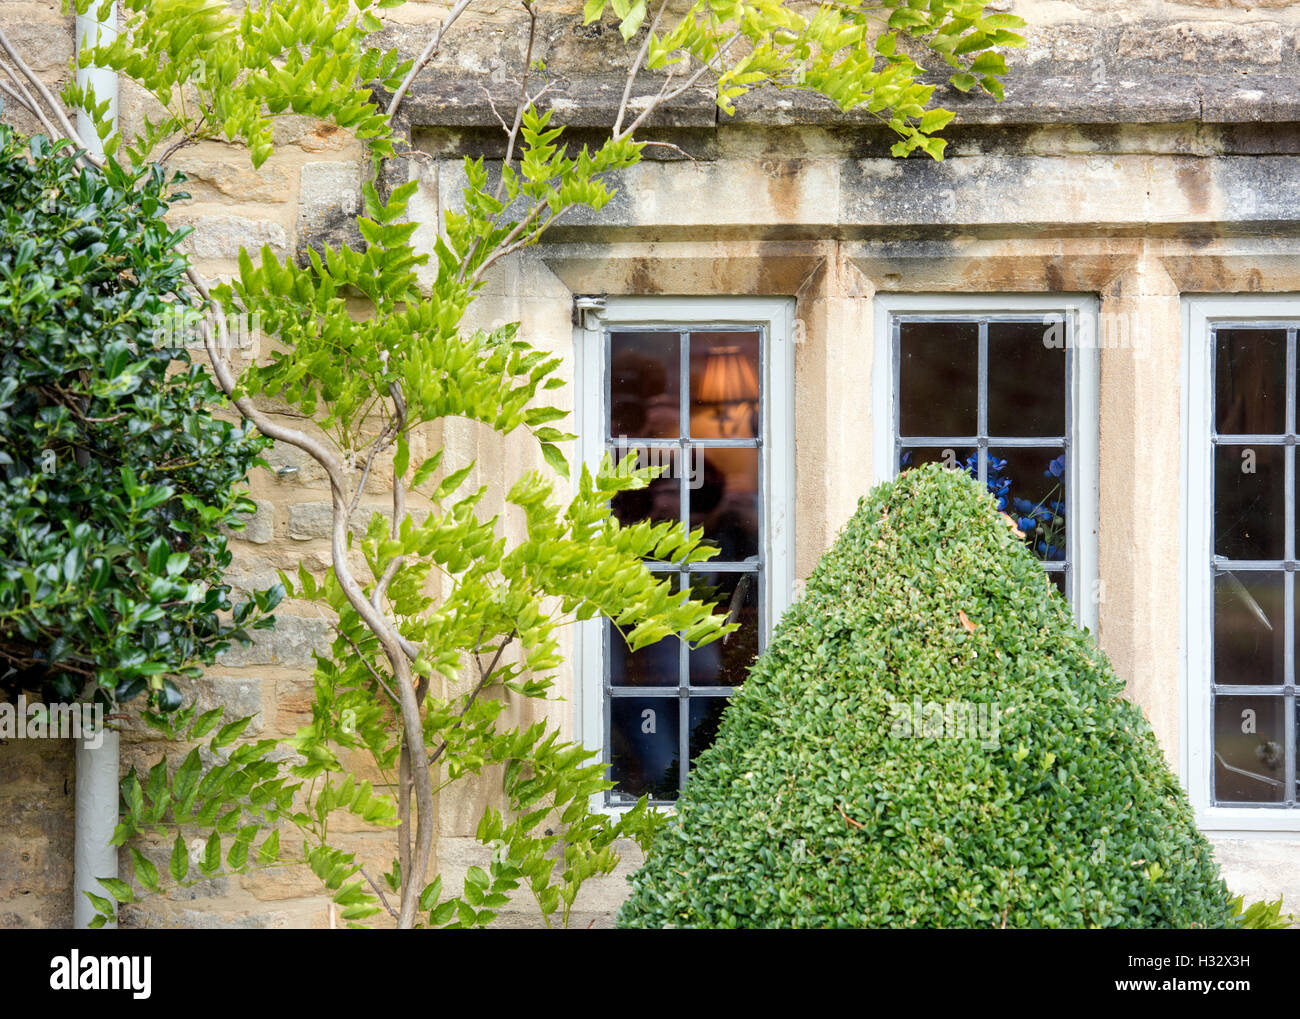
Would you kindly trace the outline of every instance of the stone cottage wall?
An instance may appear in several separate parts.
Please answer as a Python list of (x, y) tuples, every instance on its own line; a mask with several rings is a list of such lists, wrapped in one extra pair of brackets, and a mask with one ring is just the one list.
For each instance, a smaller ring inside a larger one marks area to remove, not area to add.
[[(1022, 1), (1007, 5), (1030, 20), (1030, 48), (1012, 56), (1004, 105), (958, 98), (947, 162), (894, 161), (880, 132), (793, 95), (748, 102), (722, 125), (707, 95), (685, 96), (654, 129), (690, 153), (693, 163), (655, 149), (600, 217), (559, 228), (549, 244), (500, 265), (473, 311), (475, 325), (520, 319), (525, 336), (572, 359), (571, 307), (574, 293), (794, 294), (803, 331), (796, 357), (797, 570), (804, 577), (870, 484), (873, 299), (877, 293), (1014, 291), (1099, 294), (1108, 329), (1139, 327), (1140, 349), (1117, 347), (1102, 352), (1100, 572), (1105, 584), (1098, 638), (1179, 766), (1178, 583), (1153, 583), (1178, 557), (1180, 293), (1300, 290), (1300, 10), (1283, 0)], [(238, 248), (268, 245), (281, 255), (342, 235), (359, 198), (363, 154), (355, 139), (301, 118), (287, 118), (277, 129), (278, 152), (256, 172), (234, 148), (209, 142), (178, 154), (194, 198), (174, 209), (174, 220), (195, 227), (188, 245), (205, 277), (231, 275)], [(526, 23), (515, 4), (499, 3), (465, 16), (436, 65), (410, 97), (402, 118), (417, 156), (391, 169), (424, 184), (412, 207), (427, 245), (442, 210), (456, 203), (463, 154), (500, 158), (500, 133), (483, 90), (509, 105), (526, 41)], [(70, 922), (72, 763), (67, 745), (0, 745), (0, 926), (61, 926)], [(259, 510), (235, 541), (231, 582), (242, 591), (273, 583), (277, 569), (323, 571), (328, 563), (328, 489), (322, 474), (293, 449), (277, 447), (250, 482)], [(329, 624), (307, 606), (286, 604), (279, 626), (250, 649), (232, 649), (195, 687), (200, 701), (258, 715), (255, 735), (290, 735), (309, 716), (311, 653), (329, 642)], [(320, 926), (329, 919), (312, 875), (289, 869), (217, 882), (140, 906), (126, 920), (149, 925)], [(624, 46), (609, 26), (583, 27), (567, 0), (542, 12), (536, 52), (562, 80), (552, 96), (557, 118), (583, 128), (608, 121)], [(55, 3), (0, 0), (0, 24), (51, 84), (66, 76), (72, 28)], [(1235, 840), (1216, 843), (1230, 884), (1253, 897), (1285, 891), (1300, 904), (1291, 841)], [(436, 862), (451, 884), (479, 854), (472, 834), (492, 777), (441, 801)], [(526, 441), (487, 442), (475, 427), (452, 422), (441, 437), (459, 458), (479, 457), (478, 480), (494, 490), (540, 460)], [(389, 16), (388, 40), (408, 53), (420, 48), (441, 5), (412, 2)], [(591, 889), (577, 923), (604, 923), (622, 893), (620, 876)], [(345, 837), (364, 859), (388, 867), (388, 837), (355, 830)], [(167, 748), (136, 735), (124, 742), (124, 763), (148, 768)], [(124, 82), (121, 119), (128, 129), (147, 113), (148, 101)], [(364, 502), (382, 509), (386, 497), (380, 470)], [(555, 717), (573, 735), (572, 699), (556, 706)], [(1131, 520), (1158, 520), (1135, 542)], [(506, 923), (534, 921), (525, 904)], [(19, 111), (5, 117), (30, 130)]]

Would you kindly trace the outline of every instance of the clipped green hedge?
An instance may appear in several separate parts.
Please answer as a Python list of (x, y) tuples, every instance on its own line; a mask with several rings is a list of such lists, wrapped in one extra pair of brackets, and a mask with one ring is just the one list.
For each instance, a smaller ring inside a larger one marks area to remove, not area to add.
[(986, 493), (966, 475), (929, 465), (879, 487), (865, 501), (818, 567), (724, 715), (718, 739), (698, 760), (674, 821), (660, 833), (618, 918), (623, 927), (1220, 927), (1232, 924), (1228, 893), (1182, 791), (1140, 710), (1121, 696), (1122, 685), (1087, 633), (1073, 624), (1068, 607)]

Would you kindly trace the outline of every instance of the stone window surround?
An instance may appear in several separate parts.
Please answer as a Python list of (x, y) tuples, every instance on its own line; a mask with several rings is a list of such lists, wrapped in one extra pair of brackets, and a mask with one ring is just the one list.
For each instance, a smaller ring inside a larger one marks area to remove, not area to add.
[[(763, 418), (759, 432), (762, 469), (764, 605), (760, 616), (768, 632), (789, 605), (794, 587), (794, 436), (793, 431), (794, 301), (788, 298), (738, 297), (607, 297), (595, 307), (583, 308), (587, 302), (575, 302), (576, 431), (578, 435), (578, 459), (594, 471), (605, 451), (606, 329), (669, 325), (691, 328), (700, 325), (757, 326), (765, 330), (767, 355), (762, 366)], [(575, 639), (573, 669), (574, 720), (579, 738), (608, 761), (605, 679), (605, 626), (600, 618), (579, 623)], [(593, 797), (592, 808), (613, 814), (627, 809), (631, 804), (606, 803), (604, 794)]]
[[(1285, 240), (1228, 236), (1189, 243), (1173, 237), (972, 239), (961, 249), (864, 241), (617, 241), (546, 245), (538, 254), (569, 294), (701, 296), (716, 293), (714, 281), (731, 279), (735, 296), (782, 294), (797, 297), (795, 317), (795, 578), (806, 577), (865, 492), (861, 477), (877, 478), (873, 402), (862, 398), (872, 387), (877, 296), (963, 293), (1003, 301), (1007, 295), (1048, 296), (1059, 305), (1068, 295), (1094, 297), (1100, 322), (1097, 573), (1101, 586), (1095, 631), (1132, 699), (1141, 707), (1186, 785), (1189, 777), (1186, 689), (1186, 622), (1180, 584), (1151, 584), (1173, 562), (1182, 563), (1187, 495), (1184, 470), (1185, 296), (1199, 293), (1300, 292), (1300, 263)], [(1262, 831), (1248, 823), (1212, 824), (1197, 816), (1208, 833), (1220, 839), (1287, 837), (1292, 828)], [(1180, 517), (1136, 543), (1126, 521), (1157, 514)], [(1116, 341), (1107, 333), (1118, 323), (1136, 323), (1142, 335)]]
[(887, 425), (874, 431), (874, 484), (896, 477), (894, 405), (898, 395), (893, 360), (893, 326), (896, 315), (932, 316), (937, 321), (959, 317), (1022, 313), (1045, 316), (1059, 313), (1070, 324), (1066, 347), (1070, 358), (1068, 407), (1068, 523), (1069, 561), (1073, 564), (1070, 597), (1078, 623), (1096, 633), (1099, 589), (1097, 584), (1098, 412), (1098, 299), (1087, 295), (996, 295), (910, 294), (906, 295), (878, 295), (875, 300), (873, 401)]

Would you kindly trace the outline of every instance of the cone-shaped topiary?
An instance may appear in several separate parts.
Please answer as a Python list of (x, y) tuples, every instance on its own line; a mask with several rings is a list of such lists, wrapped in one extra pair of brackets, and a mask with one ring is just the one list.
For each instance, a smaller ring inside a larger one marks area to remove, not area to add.
[(1122, 685), (991, 498), (965, 475), (930, 465), (881, 486), (866, 500), (818, 567), (725, 713), (716, 743), (700, 756), (674, 819), (659, 835), (618, 917), (621, 926), (1221, 927), (1231, 924), (1228, 893), (1177, 780), (1139, 709), (1121, 697)]

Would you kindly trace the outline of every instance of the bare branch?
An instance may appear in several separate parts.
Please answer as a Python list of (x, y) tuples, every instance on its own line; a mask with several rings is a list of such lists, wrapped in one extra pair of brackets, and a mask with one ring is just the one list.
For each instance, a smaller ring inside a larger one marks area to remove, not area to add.
[[(392, 501), (393, 515), (390, 524), (390, 536), (394, 541), (398, 539), (402, 522), (405, 517), (405, 489), (403, 479), (395, 469), (393, 473)], [(382, 611), (387, 588), (407, 558), (403, 554), (392, 559), (379, 579), (373, 592), (371, 600), (376, 609)], [(400, 434), (405, 427), (407, 416), (407, 407), (400, 384), (393, 382), (388, 389), (394, 402), (395, 413), (392, 424), (395, 434)], [(417, 695), (417, 700), (423, 699)]]
[(182, 149), (199, 141), (204, 136), (200, 133), (206, 121), (207, 115), (206, 112), (193, 129), (185, 134), (179, 139), (168, 146), (158, 158), (157, 162), (165, 164), (174, 154)]
[(352, 515), (356, 512), (375, 459), (382, 449), (387, 447), (387, 439), (383, 438), (388, 430), (387, 426), (372, 446), (366, 460), (355, 492), (348, 507), (348, 516), (350, 521)]
[(358, 658), (366, 667), (378, 684), (389, 696), (395, 704), (400, 704), (400, 700), (371, 664), (369, 660), (352, 638), (335, 623), (334, 628), (339, 635), (350, 645)]
[(535, 222), (542, 210), (549, 207), (543, 203), (531, 210), (524, 220), (520, 221), (500, 243), (496, 250), (491, 253), (478, 268), (468, 282), (471, 287), (477, 284), (488, 269), (499, 260), (529, 245), (538, 236), (545, 232), (565, 210), (553, 214), (543, 222), (541, 226), (529, 231), (529, 226)]
[[(75, 141), (79, 140), (78, 133), (64, 111), (62, 105), (55, 98), (41, 80), (21, 58), (4, 32), (0, 29), (0, 46), (18, 70), (48, 106), (55, 119), (61, 126), (66, 137)], [(87, 160), (98, 165), (102, 165), (102, 161), (87, 154)]]
[[(29, 97), (25, 97), (12, 89), (2, 81), (0, 81), (0, 91), (7, 95), (16, 103), (34, 116), (43, 121), (43, 115), (38, 107), (29, 102)], [(7, 72), (7, 66), (0, 64), (4, 67)]]
[(698, 167), (699, 164), (695, 157), (677, 145), (673, 143), (662, 141), (640, 141), (641, 145), (667, 148), (677, 153)]
[[(530, 17), (529, 30), (524, 69), (520, 85), (520, 94), (513, 124), (508, 133), (507, 147), (503, 162), (503, 170), (511, 162), (525, 109), (531, 104), (527, 94), (528, 77), (531, 70), (532, 56), (537, 20), (536, 12), (530, 0), (522, 0), (522, 4)], [(496, 198), (500, 200), (504, 191), (505, 183), (504, 171), (497, 187)]]
[(368, 874), (362, 866), (359, 871), (365, 878), (372, 888), (377, 894), (386, 910), (394, 919), (398, 919), (398, 914), (390, 905), (384, 892)]
[(81, 151), (77, 160), (82, 167), (101, 165), (92, 154), (84, 150), (80, 138), (76, 136), (67, 136), (60, 128), (53, 124), (40, 104), (25, 87), (23, 81), (7, 63), (0, 61), (0, 66), (13, 82), (17, 92), (0, 82), (0, 87), (35, 117), (51, 140), (67, 137), (76, 144)]
[[(703, 63), (680, 86), (670, 92), (665, 91), (672, 79), (669, 75), (659, 93), (621, 133), (616, 132), (614, 136), (616, 141), (628, 137), (645, 122), (658, 107), (673, 100), (695, 85), (705, 73), (712, 69), (709, 64)], [(735, 33), (719, 47), (718, 56), (720, 60), (740, 37), (740, 33)]]
[[(459, 728), (463, 723), (463, 719), (491, 678), (505, 649), (513, 640), (517, 634), (517, 630), (513, 629), (499, 645), (489, 667), (485, 671), (476, 654), (476, 661), (480, 674), (480, 679), (470, 694), (459, 714), (457, 722), (453, 724), (449, 733)], [(449, 741), (445, 738), (430, 756), (429, 761), (430, 766), (436, 763), (447, 748)]]
[(491, 110), (494, 116), (500, 125), (504, 133), (509, 134), (510, 128), (498, 111), (494, 101), (490, 90), (485, 86), (480, 86), (481, 90), (484, 94)]
[(613, 130), (616, 137), (622, 124), (630, 98), (634, 82), (641, 66), (647, 55), (653, 34), (658, 25), (667, 6), (667, 0), (663, 1), (652, 20), (645, 39), (629, 69)]
[(389, 117), (393, 116), (417, 76), (436, 54), (447, 31), (452, 25), (469, 6), (472, 0), (457, 0), (445, 19), (440, 23), (424, 49), (416, 59), (407, 75), (391, 99), (386, 112)]
[(398, 812), (399, 820), (398, 843), (398, 857), (400, 870), (402, 877), (402, 897), (405, 901), (410, 880), (413, 843), (411, 821), (411, 795), (413, 786), (410, 754), (407, 741), (403, 740), (400, 752), (398, 787)]

